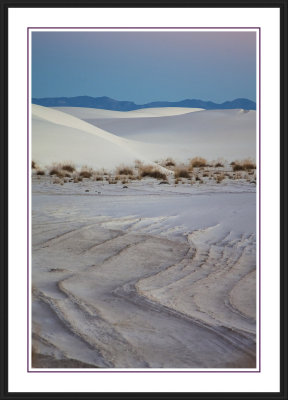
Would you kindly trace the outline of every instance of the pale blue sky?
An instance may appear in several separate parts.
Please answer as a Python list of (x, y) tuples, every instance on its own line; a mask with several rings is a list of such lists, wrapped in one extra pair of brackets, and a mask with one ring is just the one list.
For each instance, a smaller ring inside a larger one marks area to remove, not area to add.
[(189, 98), (221, 102), (242, 97), (255, 101), (256, 95), (256, 32), (250, 32), (116, 32), (36, 32), (32, 32), (32, 97), (68, 97), (86, 95), (95, 97), (106, 96), (119, 100), (127, 100), (142, 104), (153, 101), (177, 101)]

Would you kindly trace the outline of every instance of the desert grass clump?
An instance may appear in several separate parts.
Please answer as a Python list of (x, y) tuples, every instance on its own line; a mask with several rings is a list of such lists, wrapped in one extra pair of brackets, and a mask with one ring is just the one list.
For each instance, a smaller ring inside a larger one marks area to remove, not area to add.
[(132, 168), (128, 166), (121, 166), (117, 168), (117, 171), (118, 175), (133, 176), (133, 168)]
[(234, 173), (236, 171), (246, 171), (256, 169), (256, 165), (252, 160), (248, 159), (245, 159), (241, 161), (235, 161), (233, 164), (231, 163)]
[(39, 168), (36, 172), (36, 175), (41, 176), (45, 175), (45, 171), (40, 169)]
[(37, 167), (37, 166), (36, 162), (32, 160), (31, 164), (31, 168), (34, 169), (38, 168)]
[(196, 167), (194, 168), (199, 168), (207, 166), (207, 160), (205, 158), (199, 157), (195, 157), (190, 160), (190, 167), (192, 168)]
[(215, 178), (215, 179), (217, 183), (218, 184), (222, 182), (225, 178), (225, 176), (223, 175), (217, 175)]
[(65, 174), (64, 173), (62, 170), (62, 166), (61, 168), (60, 164), (55, 164), (50, 168), (49, 173), (50, 176), (54, 176), (54, 175), (58, 177), (59, 178), (63, 178)]
[(64, 164), (63, 162), (62, 169), (62, 170), (72, 173), (75, 171), (75, 167), (72, 163), (66, 162)]
[(190, 178), (190, 175), (188, 169), (183, 167), (182, 167), (175, 169), (175, 178)]
[(93, 170), (91, 168), (83, 167), (79, 173), (79, 177), (90, 179), (93, 175)]
[(165, 167), (174, 167), (176, 166), (176, 162), (170, 157), (169, 157), (163, 162), (165, 163), (163, 163)]
[(220, 162), (217, 162), (215, 165), (216, 168), (223, 167), (224, 167), (224, 164)]
[(234, 163), (233, 168), (233, 172), (239, 171), (243, 171), (244, 169), (243, 165), (236, 163)]
[(139, 170), (139, 176), (142, 178), (147, 177), (151, 177), (160, 180), (167, 180), (167, 175), (156, 168), (150, 165), (146, 165), (148, 166), (142, 166)]
[(83, 181), (83, 180), (82, 176), (78, 175), (75, 175), (73, 181), (74, 183), (78, 183)]
[(256, 169), (256, 165), (253, 161), (249, 159), (246, 159), (242, 161), (243, 166), (245, 170), (251, 170)]

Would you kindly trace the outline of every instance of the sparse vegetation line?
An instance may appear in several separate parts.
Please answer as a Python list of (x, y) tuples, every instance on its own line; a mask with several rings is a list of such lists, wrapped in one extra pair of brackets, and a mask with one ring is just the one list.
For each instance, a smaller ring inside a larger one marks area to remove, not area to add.
[(204, 158), (198, 156), (191, 159), (186, 163), (178, 163), (170, 157), (153, 164), (144, 164), (139, 160), (135, 160), (134, 165), (129, 165), (121, 164), (113, 172), (108, 172), (104, 169), (96, 170), (88, 166), (83, 166), (77, 169), (74, 163), (66, 161), (62, 163), (55, 163), (50, 166), (40, 167), (38, 163), (33, 160), (31, 163), (31, 172), (39, 178), (42, 176), (51, 176), (53, 184), (78, 183), (87, 180), (91, 180), (109, 184), (118, 184), (126, 185), (131, 182), (149, 178), (175, 185), (180, 184), (202, 184), (211, 181), (218, 184), (223, 183), (228, 180), (241, 180), (256, 184), (256, 165), (254, 161), (248, 158), (241, 160), (236, 160), (229, 163), (220, 158), (215, 161), (209, 162)]

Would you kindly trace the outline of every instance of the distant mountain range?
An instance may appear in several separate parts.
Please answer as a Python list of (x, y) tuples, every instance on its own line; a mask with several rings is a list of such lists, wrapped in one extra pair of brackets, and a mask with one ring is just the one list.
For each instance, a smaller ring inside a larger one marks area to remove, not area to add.
[(118, 111), (129, 111), (146, 108), (167, 107), (177, 107), (200, 108), (212, 110), (213, 109), (235, 109), (256, 110), (256, 103), (248, 99), (240, 98), (230, 101), (226, 101), (223, 103), (219, 104), (209, 101), (204, 101), (196, 99), (188, 99), (176, 102), (161, 101), (138, 105), (130, 101), (119, 101), (105, 96), (102, 97), (78, 96), (76, 97), (66, 97), (44, 98), (32, 98), (32, 103), (35, 104), (47, 107), (79, 107), (94, 108)]

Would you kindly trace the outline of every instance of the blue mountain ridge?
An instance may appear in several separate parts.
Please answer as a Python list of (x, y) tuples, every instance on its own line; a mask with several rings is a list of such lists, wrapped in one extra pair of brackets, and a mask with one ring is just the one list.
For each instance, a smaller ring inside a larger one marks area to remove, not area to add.
[(218, 109), (233, 109), (256, 110), (256, 103), (248, 99), (240, 98), (230, 101), (226, 101), (220, 104), (209, 101), (205, 101), (197, 99), (186, 99), (181, 101), (175, 102), (162, 101), (152, 102), (140, 105), (130, 101), (119, 101), (105, 96), (101, 97), (79, 96), (74, 97), (64, 97), (42, 98), (32, 98), (32, 103), (35, 104), (47, 107), (79, 107), (94, 108), (118, 111), (129, 111), (146, 108), (169, 107), (177, 107), (200, 108), (209, 110)]

